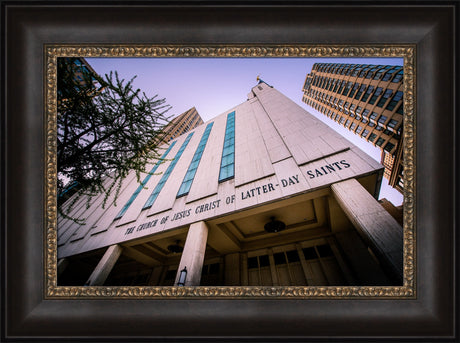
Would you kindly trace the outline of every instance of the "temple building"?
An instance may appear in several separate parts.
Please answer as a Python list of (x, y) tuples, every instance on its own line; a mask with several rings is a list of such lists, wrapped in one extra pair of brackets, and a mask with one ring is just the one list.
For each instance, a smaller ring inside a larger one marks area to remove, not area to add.
[[(83, 226), (65, 218), (58, 218), (58, 285), (119, 285), (182, 286), (217, 285), (234, 286), (401, 285), (403, 277), (403, 234), (401, 225), (376, 199), (379, 193), (384, 167), (308, 112), (271, 86), (261, 80), (250, 91), (245, 101), (164, 144), (162, 162), (153, 160), (139, 185), (134, 172), (125, 179), (115, 204), (113, 194), (103, 208), (103, 195), (87, 199), (77, 199), (69, 215), (84, 220)], [(71, 206), (72, 197), (62, 206)]]
[(315, 63), (306, 78), (303, 88), (304, 93), (302, 101), (348, 129), (357, 135), (381, 149), (381, 163), (385, 166), (384, 177), (389, 180), (390, 185), (402, 193), (404, 188), (403, 165), (403, 67), (390, 65), (347, 64), (339, 63)]

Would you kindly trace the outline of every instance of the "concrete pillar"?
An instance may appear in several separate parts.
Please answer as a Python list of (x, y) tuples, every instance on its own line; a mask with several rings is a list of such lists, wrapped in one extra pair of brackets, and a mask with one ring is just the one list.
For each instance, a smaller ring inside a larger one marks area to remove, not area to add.
[(152, 285), (157, 286), (155, 285), (160, 285), (160, 280), (164, 267), (165, 266), (158, 266), (154, 267), (151, 274), (149, 278), (148, 285)]
[(242, 286), (246, 286), (249, 285), (248, 270), (248, 266), (247, 262), (248, 258), (247, 253), (241, 253), (241, 260), (240, 258), (241, 264), (241, 284)]
[(327, 241), (332, 250), (335, 257), (346, 280), (349, 286), (350, 285), (356, 285), (357, 283), (350, 269), (344, 260), (341, 253), (340, 252), (334, 239), (330, 237), (326, 239), (328, 240)]
[(240, 278), (240, 254), (238, 253), (234, 253), (230, 254), (226, 254), (224, 264), (225, 268), (225, 272), (224, 277), (226, 287), (227, 286), (237, 286), (241, 285)]
[(200, 284), (202, 270), (205, 253), (208, 234), (208, 226), (202, 221), (190, 225), (182, 254), (175, 281), (175, 286), (178, 283), (181, 270), (183, 270), (186, 266), (187, 272), (185, 286), (199, 286)]
[(370, 254), (362, 239), (358, 234), (356, 230), (349, 230), (347, 231), (335, 233), (335, 238), (346, 258), (357, 280), (357, 283), (352, 285), (369, 286), (379, 286), (391, 285), (390, 281), (383, 271), (380, 264)]
[(87, 286), (99, 286), (103, 285), (122, 252), (122, 247), (116, 244), (109, 247), (102, 258), (89, 278), (85, 284)]
[(279, 286), (279, 282), (278, 278), (277, 271), (274, 258), (273, 251), (272, 249), (268, 249), (269, 253), (270, 271), (271, 271), (272, 283), (273, 286)]
[(160, 286), (164, 284), (166, 273), (168, 272), (169, 268), (169, 266), (164, 266), (164, 267), (161, 272), (158, 285), (160, 285)]
[(58, 276), (62, 274), (69, 264), (69, 262), (68, 258), (61, 258), (63, 259), (59, 259), (57, 265), (57, 274)]
[(312, 282), (309, 271), (309, 268), (306, 261), (303, 251), (302, 247), (298, 242), (296, 245), (297, 252), (298, 252), (302, 268), (306, 282), (306, 286), (308, 286), (312, 284)]
[(359, 182), (355, 179), (351, 179), (331, 185), (332, 192), (338, 203), (360, 234), (365, 242), (370, 246), (381, 262), (383, 268), (396, 283), (402, 284), (403, 276), (403, 231), (401, 226), (397, 222)]

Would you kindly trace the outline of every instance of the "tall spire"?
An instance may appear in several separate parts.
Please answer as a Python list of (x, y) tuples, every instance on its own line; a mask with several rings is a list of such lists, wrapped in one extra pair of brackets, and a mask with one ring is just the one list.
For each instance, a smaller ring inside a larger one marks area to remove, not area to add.
[(260, 78), (260, 75), (258, 75), (256, 79), (258, 82), (259, 83), (257, 84), (264, 83), (268, 86), (272, 88), (274, 87), (270, 85)]

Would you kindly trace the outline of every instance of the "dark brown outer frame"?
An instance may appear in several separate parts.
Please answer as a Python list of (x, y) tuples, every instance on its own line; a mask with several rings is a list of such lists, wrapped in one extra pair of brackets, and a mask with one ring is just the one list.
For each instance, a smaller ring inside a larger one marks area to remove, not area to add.
[[(202, 1), (191, 5), (185, 2), (147, 3), (100, 2), (98, 6), (90, 2), (28, 2), (2, 1), (2, 80), (2, 167), (1, 171), (3, 287), (2, 296), (2, 340), (27, 340), (150, 341), (358, 341), (456, 341), (455, 311), (454, 226), (455, 205), (454, 120), (455, 25), (454, 14), (458, 11), (457, 2), (431, 2), (423, 6), (412, 3), (339, 3), (325, 2), (302, 5), (298, 2), (231, 3)], [(63, 44), (208, 44), (342, 44), (354, 46), (361, 44), (415, 44), (417, 56), (416, 131), (417, 149), (416, 184), (417, 300), (364, 299), (360, 300), (288, 300), (284, 299), (216, 300), (112, 300), (44, 300), (44, 160), (45, 136), (44, 109), (44, 44)]]

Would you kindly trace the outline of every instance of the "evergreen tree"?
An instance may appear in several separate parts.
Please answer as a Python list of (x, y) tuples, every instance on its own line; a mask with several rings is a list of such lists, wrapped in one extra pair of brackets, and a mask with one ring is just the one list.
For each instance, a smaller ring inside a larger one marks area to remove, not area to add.
[[(119, 78), (117, 72), (108, 74), (103, 78), (90, 70), (77, 58), (58, 58), (57, 95), (57, 133), (58, 205), (62, 204), (71, 193), (79, 192), (74, 198), (74, 202), (83, 195), (89, 199), (97, 194), (105, 194), (103, 205), (104, 207), (109, 195), (114, 193), (116, 200), (123, 179), (134, 169), (139, 180), (148, 162), (160, 158), (161, 154), (160, 148), (164, 125), (168, 123), (166, 113), (170, 108), (164, 99), (159, 99), (157, 95), (149, 97), (138, 89), (133, 88), (134, 77), (128, 82)], [(68, 213), (73, 206), (69, 205), (64, 212)], [(65, 215), (59, 205), (61, 215)]]

